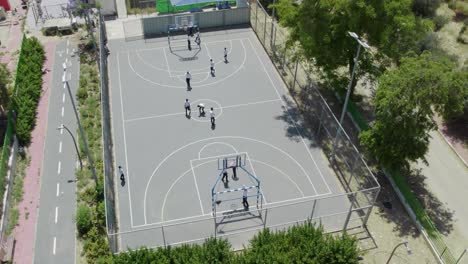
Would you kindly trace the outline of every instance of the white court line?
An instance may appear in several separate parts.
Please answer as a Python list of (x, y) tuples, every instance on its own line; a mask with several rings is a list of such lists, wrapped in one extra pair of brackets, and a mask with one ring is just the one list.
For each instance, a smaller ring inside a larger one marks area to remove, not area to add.
[(235, 153), (230, 153), (219, 155), (212, 156), (200, 158), (200, 156), (198, 159), (194, 159), (191, 161), (197, 161), (209, 159), (216, 159), (222, 157), (230, 156), (239, 155), (245, 154), (247, 152), (233, 152)]
[(59, 153), (63, 152), (62, 151), (62, 141), (60, 141), (59, 146)]
[[(263, 62), (260, 58), (253, 44), (249, 38), (249, 42), (257, 58), (261, 64), (264, 70), (264, 71), (268, 78), (278, 97), (281, 101), (288, 114), (289, 118), (291, 119), (295, 129), (297, 133), (301, 136), (301, 140), (319, 173), (321, 177), (323, 182), (327, 188), (330, 193), (332, 191), (331, 190), (324, 178), (324, 177), (321, 171), (311, 153), (309, 148), (306, 143), (302, 134), (297, 127), (296, 122), (296, 120), (292, 117), (288, 108), (281, 96), (281, 95), (276, 87), (275, 83), (272, 79), (268, 72), (264, 63)], [(311, 184), (313, 185), (312, 181), (311, 181), (310, 177), (308, 177)], [(287, 93), (288, 92), (284, 86), (283, 87)], [(288, 93), (284, 94), (289, 97)], [(315, 188), (314, 186), (314, 190), (316, 190)], [(317, 191), (314, 192), (318, 193)]]
[(64, 128), (63, 130), (63, 127), (61, 130), (60, 128), (60, 133), (62, 136), (63, 132)]
[(209, 143), (203, 146), (200, 150), (198, 154), (198, 158), (200, 161), (201, 157), (201, 154), (206, 147), (217, 144), (224, 145), (229, 147), (233, 149), (235, 153), (238, 153), (237, 149), (232, 145), (228, 143), (224, 142), (213, 142)]
[[(211, 137), (194, 141), (182, 146), (177, 149), (173, 151), (162, 160), (153, 171), (149, 179), (145, 188), (143, 204), (143, 209), (145, 225), (147, 224), (146, 210), (147, 196), (148, 190), (151, 182), (154, 176), (161, 166), (170, 158), (175, 154), (183, 149), (198, 143), (210, 140), (223, 139), (242, 139), (248, 141), (252, 141), (258, 143), (263, 144), (272, 148), (278, 151), (283, 154), (296, 164), (309, 179), (311, 179), (307, 172), (302, 165), (287, 152), (278, 147), (266, 142), (259, 140), (251, 138), (238, 136), (219, 136), (217, 137)], [(133, 224), (132, 227), (136, 227)], [(315, 193), (317, 193), (315, 190), (314, 188)]]
[(66, 83), (63, 84), (63, 89), (66, 89)]
[(207, 54), (210, 59), (212, 59), (212, 58), (207, 45), (208, 44), (204, 43), (203, 44), (205, 47)]
[[(247, 59), (247, 55), (245, 46), (243, 42), (241, 40), (241, 44), (243, 48), (244, 57), (242, 63), (232, 72), (228, 75), (223, 77), (224, 78), (217, 78), (216, 81), (203, 84), (199, 85), (193, 86), (193, 88), (198, 88), (207, 86), (211, 86), (217, 84), (226, 80), (233, 76), (242, 69), (244, 68), (245, 63)], [(127, 52), (128, 63), (130, 68), (133, 72), (136, 75), (143, 80), (154, 85), (170, 88), (185, 89), (186, 89), (186, 85), (181, 86), (171, 85), (162, 84), (148, 79), (143, 76), (137, 72), (134, 68), (130, 59), (130, 52)]]
[[(117, 54), (117, 58), (119, 81), (120, 100), (121, 106), (121, 111), (122, 123), (124, 142), (124, 149), (126, 166), (127, 182), (128, 194), (129, 200), (129, 204), (130, 216), (131, 224), (133, 227), (133, 217), (131, 200), (131, 196), (130, 179), (128, 161), (127, 148), (126, 135), (124, 118), (123, 97), (121, 81), (120, 66), (120, 61), (119, 54)], [(146, 218), (145, 221), (146, 223)]]
[[(165, 45), (165, 46), (152, 48), (142, 49), (137, 50), (140, 51), (148, 51), (153, 50), (164, 49), (168, 47)], [(226, 42), (228, 40), (219, 40), (215, 41), (203, 42), (203, 44), (209, 44), (222, 42)], [(245, 37), (243, 38), (236, 38), (230, 39), (230, 41), (237, 40), (241, 40), (248, 39)], [(126, 52), (128, 51), (122, 51), (122, 53)], [(165, 42), (166, 43), (167, 45), (167, 42)]]
[[(133, 226), (131, 227), (134, 228), (142, 228), (150, 226), (168, 224), (184, 220), (188, 220), (196, 218), (200, 218), (203, 219), (207, 217), (212, 218), (212, 214), (211, 213), (207, 213), (202, 215), (197, 215), (186, 217), (156, 222), (152, 223)], [(271, 206), (283, 203), (290, 202), (296, 202), (302, 200), (306, 200), (323, 196), (329, 195), (332, 193), (325, 193), (321, 194), (295, 198), (269, 203), (268, 205)], [(132, 230), (128, 231), (121, 231), (116, 234), (123, 234), (136, 231), (143, 231), (141, 230)]]
[[(210, 160), (196, 165), (194, 168), (192, 167), (183, 173), (172, 183), (170, 187), (167, 191), (164, 198), (161, 211), (161, 222), (164, 222), (164, 211), (167, 198), (172, 189), (178, 181), (188, 173), (189, 173), (191, 170), (193, 174), (193, 169), (213, 161)], [(188, 218), (183, 218), (186, 219)]]
[[(167, 72), (168, 72), (170, 77), (172, 78), (173, 77), (172, 75), (172, 71), (171, 73), (170, 67), (167, 56), (165, 49), (163, 49), (163, 52), (167, 68)], [(145, 62), (142, 58), (141, 60), (145, 63)]]
[(56, 207), (55, 210), (55, 223), (57, 223), (58, 219), (58, 207)]
[(61, 172), (61, 161), (58, 161), (58, 169), (57, 172), (59, 176)]
[[(286, 177), (290, 182), (294, 184), (297, 189), (298, 189), (302, 196), (303, 199), (305, 196), (303, 192), (299, 186), (297, 185), (296, 181), (292, 180), (289, 175), (284, 172), (276, 167), (265, 162), (260, 161), (258, 160), (250, 159), (250, 161), (262, 164), (269, 167), (274, 170), (275, 170)], [(258, 177), (257, 174), (256, 176)]]
[(64, 107), (62, 105), (61, 114), (62, 118), (64, 115)]
[[(252, 172), (254, 176), (258, 178), (258, 177), (255, 171), (254, 167), (252, 163), (249, 155), (247, 151), (246, 153), (246, 157), (249, 162), (251, 169), (252, 167)], [(265, 205), (267, 205), (268, 204), (267, 199), (264, 193), (262, 192), (263, 197), (265, 200)], [(255, 182), (254, 182), (249, 176), (249, 178), (254, 185), (257, 183)]]
[[(165, 47), (161, 49), (163, 49), (166, 60), (166, 64), (168, 65), (168, 69), (167, 70), (162, 68), (160, 68), (149, 63), (141, 57), (139, 51), (135, 51), (135, 54), (136, 52), (138, 58), (146, 65), (156, 70), (161, 71), (168, 72), (171, 78), (176, 77), (180, 77), (178, 78), (185, 76), (186, 71), (173, 70), (175, 71), (170, 70), (169, 63), (167, 57), (166, 49)], [(205, 74), (209, 75), (209, 73), (206, 73), (206, 67), (203, 68), (193, 69), (190, 70), (192, 75), (201, 74)], [(233, 41), (229, 40), (230, 46), (228, 53), (228, 55), (231, 54), (232, 50), (232, 42)], [(224, 62), (223, 58), (222, 60), (220, 60), (215, 63), (216, 65)], [(222, 42), (227, 42), (227, 40), (226, 40)], [(181, 73), (182, 74), (177, 74), (177, 73)], [(171, 73), (175, 73), (174, 75)], [(191, 82), (194, 83), (196, 82)]]
[(56, 237), (54, 237), (53, 240), (53, 255), (57, 254), (56, 253)]
[(69, 49), (67, 47), (66, 51), (66, 54), (69, 54)]
[(67, 40), (67, 46), (69, 46), (69, 40)]
[(63, 93), (62, 98), (62, 102), (65, 103), (65, 93)]
[[(167, 114), (150, 116), (137, 118), (129, 119), (125, 120), (125, 122), (131, 122), (144, 120), (148, 119), (152, 119), (164, 117), (175, 116), (179, 115), (183, 115), (186, 113), (184, 112), (179, 112), (175, 113), (171, 113)], [(232, 105), (221, 107), (219, 108), (222, 109), (226, 109), (238, 107), (248, 106), (262, 104), (268, 103), (277, 102), (281, 101), (281, 99), (275, 99), (271, 100), (268, 100), (255, 102), (240, 104)]]
[(190, 161), (190, 164), (194, 180), (197, 193), (199, 200), (202, 213), (203, 214), (204, 214), (203, 205), (202, 203), (200, 194), (198, 186), (195, 175), (194, 167), (193, 166), (192, 161)]
[(59, 195), (59, 187), (60, 189), (59, 185), (60, 187), (59, 183), (57, 183), (56, 194), (57, 198)]

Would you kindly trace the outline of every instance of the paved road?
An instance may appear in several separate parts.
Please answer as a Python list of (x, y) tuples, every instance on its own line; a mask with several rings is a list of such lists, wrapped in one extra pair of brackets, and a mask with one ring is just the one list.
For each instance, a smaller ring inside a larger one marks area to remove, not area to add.
[[(427, 155), (428, 167), (421, 163), (417, 166), (422, 169), (422, 173), (426, 178), (427, 189), (432, 192), (434, 196), (438, 198), (445, 206), (453, 212), (453, 230), (447, 237), (446, 242), (452, 249), (456, 257), (466, 248), (468, 248), (468, 211), (466, 207), (467, 203), (467, 197), (466, 193), (468, 189), (468, 169), (436, 130), (431, 133), (432, 137), (428, 154)], [(468, 254), (463, 260), (461, 263), (468, 263)]]
[(67, 90), (62, 82), (63, 68), (62, 64), (66, 61), (71, 63), (67, 70), (71, 75), (71, 80), (69, 84), (73, 94), (76, 93), (79, 77), (79, 63), (77, 57), (71, 57), (73, 45), (65, 41), (56, 46), (55, 63), (53, 67), (53, 81), (51, 87), (52, 91), (50, 96), (43, 167), (41, 178), (41, 187), (39, 213), (36, 232), (34, 263), (58, 263), (62, 264), (75, 262), (75, 250), (76, 246), (75, 233), (75, 223), (74, 219), (76, 204), (76, 188), (75, 181), (76, 153), (72, 139), (66, 130), (56, 130), (62, 123), (69, 128), (72, 133), (76, 134), (76, 121)]

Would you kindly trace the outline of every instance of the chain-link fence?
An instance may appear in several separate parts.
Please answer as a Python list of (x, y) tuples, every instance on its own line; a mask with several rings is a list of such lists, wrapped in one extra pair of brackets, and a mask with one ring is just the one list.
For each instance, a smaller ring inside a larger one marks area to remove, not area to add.
[[(277, 26), (259, 3), (255, 2), (250, 4), (250, 23), (258, 38), (283, 78), (294, 98), (301, 98), (297, 102), (304, 115), (305, 120), (316, 140), (321, 146), (342, 185), (344, 193), (310, 198), (286, 203), (267, 204), (261, 208), (234, 213), (195, 217), (185, 221), (175, 220), (119, 232), (109, 234), (109, 238), (120, 239), (123, 251), (127, 248), (137, 248), (142, 246), (153, 247), (173, 245), (184, 243), (202, 243), (206, 238), (213, 237), (227, 238), (235, 249), (240, 249), (260, 230), (267, 228), (274, 230), (284, 229), (296, 224), (308, 221), (323, 225), (325, 232), (337, 232), (360, 227), (366, 224), (380, 190), (380, 186), (357, 149), (344, 131), (337, 136), (337, 131), (341, 126), (328, 105), (316, 87), (312, 85), (309, 67), (296, 56), (294, 48), (289, 46), (287, 42), (287, 32)], [(331, 155), (335, 143), (335, 155)], [(126, 33), (126, 37), (132, 37)]]
[[(99, 40), (99, 65), (101, 88), (102, 120), (103, 145), (104, 175), (104, 189), (106, 213), (106, 224), (108, 233), (115, 233), (118, 229), (116, 221), (115, 187), (112, 150), (113, 146), (112, 140), (110, 119), (109, 87), (107, 57), (108, 56), (107, 41), (107, 37), (104, 19), (99, 9), (98, 14)], [(109, 236), (108, 238), (110, 247), (113, 252), (117, 251), (118, 247), (118, 239), (114, 236)]]
[(378, 194), (380, 187), (373, 188), (359, 192), (342, 194), (324, 197), (304, 199), (293, 202), (267, 205), (262, 208), (221, 213), (216, 216), (203, 216), (185, 221), (167, 221), (163, 224), (156, 224), (152, 226), (114, 234), (109, 234), (110, 237), (120, 237), (123, 249), (129, 248), (171, 246), (187, 243), (203, 243), (207, 238), (214, 237), (227, 239), (235, 250), (242, 249), (255, 234), (266, 228), (274, 231), (286, 229), (291, 226), (309, 221), (322, 226), (326, 232), (338, 232), (363, 226), (372, 209), (373, 203), (362, 204), (358, 208), (355, 202), (360, 194), (368, 196), (371, 202)]
[[(376, 186), (375, 178), (371, 174), (360, 154), (349, 137), (344, 131), (328, 105), (318, 90), (313, 84), (312, 79), (313, 69), (296, 54), (294, 46), (287, 42), (288, 38), (288, 31), (280, 27), (277, 22), (272, 19), (257, 0), (252, 0), (251, 5), (251, 25), (261, 43), (281, 75), (286, 84), (312, 129), (318, 142), (320, 143), (343, 187), (349, 193), (356, 192), (353, 202), (357, 208), (374, 203), (377, 196), (366, 191), (358, 191)], [(429, 235), (430, 241), (440, 260), (446, 263), (459, 263), (466, 251), (462, 252), (459, 258), (455, 258), (438, 232)], [(366, 126), (353, 111), (357, 111), (351, 103), (348, 108), (356, 122), (360, 123), (361, 128)], [(432, 224), (431, 220), (426, 216), (428, 224)], [(356, 210), (359, 215), (363, 213)], [(363, 222), (367, 222), (367, 216)], [(338, 134), (340, 128), (342, 132)], [(437, 230), (434, 226), (433, 230)]]

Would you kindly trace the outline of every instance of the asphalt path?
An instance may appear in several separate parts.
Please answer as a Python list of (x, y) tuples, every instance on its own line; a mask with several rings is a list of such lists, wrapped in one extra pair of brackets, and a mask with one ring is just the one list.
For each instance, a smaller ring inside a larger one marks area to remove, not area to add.
[(67, 73), (71, 73), (71, 79), (69, 83), (72, 94), (75, 96), (79, 81), (79, 61), (77, 56), (72, 56), (73, 50), (78, 48), (68, 41), (63, 41), (56, 46), (56, 57), (53, 69), (53, 83), (48, 89), (52, 89), (49, 102), (48, 116), (43, 165), (43, 170), (41, 176), (41, 187), (38, 220), (36, 230), (36, 236), (34, 258), (34, 263), (59, 263), (63, 264), (70, 263), (75, 263), (76, 256), (76, 249), (75, 222), (74, 218), (76, 205), (76, 195), (75, 172), (77, 157), (75, 148), (71, 137), (65, 129), (56, 129), (63, 123), (76, 137), (77, 124), (68, 92), (62, 78), (64, 72), (63, 63), (67, 64)]
[[(436, 130), (431, 133), (431, 138), (429, 150), (426, 156), (429, 166), (427, 166), (421, 162), (417, 165), (425, 179), (426, 188), (453, 214), (448, 224), (453, 224), (453, 230), (450, 230), (446, 241), (457, 258), (461, 252), (468, 247), (468, 212), (466, 208), (467, 197), (466, 192), (468, 189), (468, 169), (445, 141), (441, 135)], [(462, 263), (468, 263), (468, 256), (465, 256)]]

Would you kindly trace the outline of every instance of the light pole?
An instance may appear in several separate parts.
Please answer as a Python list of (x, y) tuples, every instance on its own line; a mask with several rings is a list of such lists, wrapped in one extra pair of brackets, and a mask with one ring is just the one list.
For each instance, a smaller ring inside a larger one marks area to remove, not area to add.
[(57, 128), (59, 130), (64, 129), (69, 133), (72, 138), (76, 151), (79, 160), (80, 166), (80, 170), (82, 170), (82, 162), (77, 145), (75, 138), (70, 130), (63, 124), (60, 124), (62, 125)]
[(401, 246), (401, 245), (405, 245), (406, 249), (408, 254), (411, 254), (411, 251), (409, 247), (408, 248), (408, 243), (409, 242), (405, 241), (403, 242), (402, 242), (396, 245), (393, 250), (386, 263), (386, 264), (390, 263), (390, 261), (394, 254), (397, 248)]
[(350, 98), (352, 84), (354, 80), (355, 73), (358, 67), (358, 62), (361, 50), (361, 46), (365, 48), (365, 49), (369, 49), (370, 47), (367, 43), (359, 39), (359, 37), (356, 33), (352, 32), (348, 32), (348, 34), (358, 42), (358, 48), (356, 57), (354, 59), (354, 63), (351, 78), (348, 87), (342, 112), (340, 117), (338, 130), (333, 144), (332, 156), (336, 155), (335, 154), (335, 150), (337, 142), (341, 132), (342, 128), (341, 124), (342, 124), (345, 114), (347, 111), (347, 107), (349, 100), (349, 96)]
[(77, 121), (80, 132), (80, 134), (84, 144), (85, 150), (87, 154), (90, 165), (90, 166), (92, 173), (96, 186), (97, 186), (98, 182), (93, 160), (90, 154), (85, 134), (81, 125), (78, 113), (76, 108), (71, 90), (68, 83), (71, 78), (71, 76), (66, 74), (66, 64), (63, 65), (64, 69), (64, 74), (62, 78), (62, 82), (66, 85), (70, 99)]

